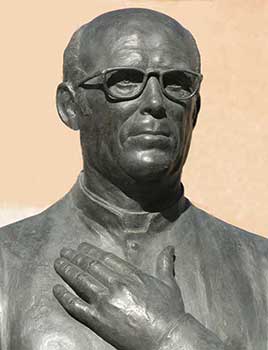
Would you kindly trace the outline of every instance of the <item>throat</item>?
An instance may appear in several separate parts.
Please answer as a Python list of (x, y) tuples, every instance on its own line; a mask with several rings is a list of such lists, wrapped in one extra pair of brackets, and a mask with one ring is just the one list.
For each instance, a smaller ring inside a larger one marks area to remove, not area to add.
[(128, 184), (127, 188), (120, 188), (107, 179), (95, 169), (91, 168), (89, 172), (81, 172), (80, 180), (82, 187), (92, 195), (97, 197), (99, 201), (102, 200), (103, 204), (116, 209), (134, 213), (151, 212), (160, 212), (166, 210), (179, 200), (183, 195), (183, 187), (178, 177), (169, 181), (145, 183), (141, 184), (133, 183)]

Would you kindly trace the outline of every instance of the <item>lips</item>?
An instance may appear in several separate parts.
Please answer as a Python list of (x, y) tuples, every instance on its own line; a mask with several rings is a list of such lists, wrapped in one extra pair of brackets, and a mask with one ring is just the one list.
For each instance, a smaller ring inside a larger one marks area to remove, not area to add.
[(157, 119), (149, 115), (137, 116), (139, 117), (129, 118), (123, 126), (120, 133), (120, 142), (123, 147), (133, 147), (137, 150), (141, 150), (155, 148), (161, 148), (166, 149), (174, 143), (172, 130), (167, 119)]
[(148, 135), (157, 137), (157, 136), (162, 137), (169, 137), (170, 135), (171, 134), (163, 131), (146, 130), (133, 135), (132, 134), (129, 136), (133, 137), (144, 136)]
[(137, 124), (128, 130), (127, 136), (123, 144), (129, 146), (134, 147), (134, 149), (142, 151), (146, 150), (155, 149), (159, 149), (166, 150), (170, 148), (172, 144), (172, 139), (170, 130), (166, 124), (159, 125), (159, 123), (155, 123), (149, 126), (149, 125), (143, 125)]
[(147, 127), (137, 127), (132, 129), (129, 133), (128, 137), (133, 137), (145, 135), (160, 136), (168, 137), (171, 135), (170, 131), (168, 127), (164, 125), (163, 126), (159, 126), (153, 125), (150, 127), (149, 128), (147, 124)]

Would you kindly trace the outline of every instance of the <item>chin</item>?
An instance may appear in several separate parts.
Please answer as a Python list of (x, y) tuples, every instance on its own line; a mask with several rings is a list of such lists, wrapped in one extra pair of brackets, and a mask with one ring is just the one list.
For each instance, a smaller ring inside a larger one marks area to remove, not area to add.
[(121, 155), (119, 158), (119, 162), (121, 167), (127, 175), (137, 181), (144, 182), (159, 181), (169, 174), (171, 170), (174, 163), (170, 155), (161, 150), (153, 149), (151, 150), (136, 152), (132, 152), (128, 154)]

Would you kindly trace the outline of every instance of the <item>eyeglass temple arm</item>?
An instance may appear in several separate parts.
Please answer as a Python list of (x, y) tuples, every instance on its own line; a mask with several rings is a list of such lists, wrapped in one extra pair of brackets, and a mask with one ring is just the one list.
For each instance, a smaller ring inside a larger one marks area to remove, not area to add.
[(94, 75), (88, 76), (82, 80), (82, 81), (77, 84), (78, 88), (79, 87), (85, 83), (87, 81), (96, 77), (100, 75), (103, 75), (103, 71), (96, 71), (98, 72), (94, 73)]

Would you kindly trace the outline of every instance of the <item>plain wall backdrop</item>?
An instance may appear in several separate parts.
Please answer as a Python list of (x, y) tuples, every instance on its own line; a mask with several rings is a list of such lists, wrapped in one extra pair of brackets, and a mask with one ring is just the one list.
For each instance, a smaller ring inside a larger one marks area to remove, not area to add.
[(61, 81), (63, 51), (71, 35), (79, 26), (106, 11), (127, 7), (146, 7), (161, 11), (176, 18), (195, 35), (202, 57), (202, 70), (204, 77), (201, 90), (202, 106), (183, 178), (187, 196), (195, 204), (212, 214), (247, 230), (268, 236), (267, 218), (268, 200), (268, 124), (267, 111), (268, 75), (268, 0), (213, 0), (133, 1), (113, 0), (41, 1), (25, 0), (20, 2), (12, 0), (2, 4), (0, 17), (1, 35), (1, 127), (0, 148), (1, 170), (0, 193), (0, 225), (16, 219), (48, 206), (64, 195), (74, 183), (81, 168), (79, 134), (68, 129), (59, 121), (55, 106), (55, 93), (57, 84)]

